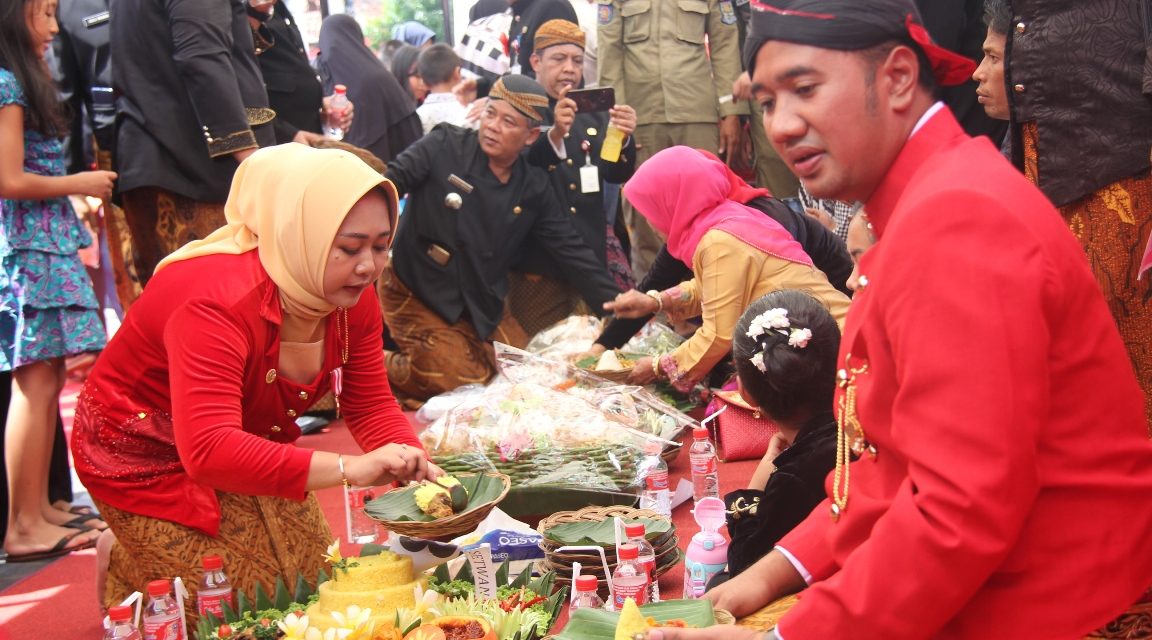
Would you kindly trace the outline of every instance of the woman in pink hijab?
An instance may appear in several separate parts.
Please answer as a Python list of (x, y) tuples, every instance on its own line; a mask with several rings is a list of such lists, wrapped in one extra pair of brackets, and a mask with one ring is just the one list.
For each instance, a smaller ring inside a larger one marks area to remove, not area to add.
[(849, 305), (848, 297), (836, 290), (789, 233), (776, 221), (728, 198), (730, 185), (725, 164), (681, 145), (662, 150), (642, 165), (624, 188), (624, 195), (663, 237), (672, 256), (691, 266), (694, 278), (664, 291), (628, 291), (604, 308), (623, 318), (662, 312), (674, 321), (700, 316), (704, 322), (692, 337), (670, 353), (638, 361), (628, 381), (632, 384), (644, 384), (666, 378), (678, 389), (688, 391), (730, 352), (734, 327), (749, 303), (778, 288), (804, 290), (823, 302), (841, 327)]

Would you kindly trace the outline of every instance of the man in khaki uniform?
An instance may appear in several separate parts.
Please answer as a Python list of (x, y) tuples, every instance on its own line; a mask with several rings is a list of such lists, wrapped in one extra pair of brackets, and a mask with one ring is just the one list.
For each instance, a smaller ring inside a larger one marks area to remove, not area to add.
[[(739, 116), (747, 113), (747, 104), (731, 102), (731, 87), (741, 72), (737, 15), (732, 0), (597, 0), (598, 28), (599, 86), (615, 88), (617, 104), (629, 104), (637, 111), (637, 166), (662, 149), (681, 144), (718, 153), (738, 150), (740, 135)], [(630, 207), (624, 212), (631, 232), (633, 270), (640, 280), (663, 243), (642, 216), (633, 215)]]

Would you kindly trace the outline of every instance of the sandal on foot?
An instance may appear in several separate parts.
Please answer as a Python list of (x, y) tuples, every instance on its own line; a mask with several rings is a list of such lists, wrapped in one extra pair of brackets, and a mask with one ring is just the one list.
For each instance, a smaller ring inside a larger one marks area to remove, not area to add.
[(18, 554), (8, 554), (5, 560), (9, 563), (30, 562), (53, 558), (70, 554), (71, 552), (90, 548), (96, 546), (96, 541), (92, 540), (71, 546), (67, 544), (90, 529), (83, 530), (61, 537), (50, 550)]
[(82, 531), (90, 530), (105, 531), (108, 527), (106, 522), (103, 527), (98, 527), (86, 524), (93, 520), (101, 520), (100, 516), (95, 513), (78, 515), (67, 522), (60, 525), (67, 528), (78, 529)]
[(71, 506), (67, 511), (75, 515), (91, 515), (99, 518), (100, 516), (98, 512), (93, 507), (85, 505), (81, 505), (77, 506)]

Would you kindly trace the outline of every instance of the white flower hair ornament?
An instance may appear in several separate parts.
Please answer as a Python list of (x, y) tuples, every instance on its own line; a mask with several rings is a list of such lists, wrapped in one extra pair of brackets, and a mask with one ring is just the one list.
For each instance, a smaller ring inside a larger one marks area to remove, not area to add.
[[(806, 348), (813, 336), (812, 332), (809, 328), (793, 327), (788, 316), (788, 310), (783, 308), (773, 308), (766, 311), (752, 320), (746, 333), (747, 337), (758, 340), (769, 332), (774, 332), (787, 337), (789, 346), (798, 349)], [(767, 372), (762, 349), (748, 359), (762, 374)]]

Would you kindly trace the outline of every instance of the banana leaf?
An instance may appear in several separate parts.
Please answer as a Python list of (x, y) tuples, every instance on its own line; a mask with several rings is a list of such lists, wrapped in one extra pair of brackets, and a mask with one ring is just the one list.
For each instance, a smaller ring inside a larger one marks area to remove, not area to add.
[(285, 610), (292, 604), (293, 600), (292, 594), (288, 590), (287, 586), (282, 576), (277, 578), (275, 586), (275, 593), (274, 600), (275, 608), (281, 610)]
[(272, 599), (264, 588), (262, 584), (258, 583), (256, 586), (254, 593), (254, 602), (256, 611), (275, 608), (276, 606)]
[(575, 511), (588, 506), (613, 506), (617, 505), (634, 506), (637, 501), (637, 494), (633, 493), (583, 489), (578, 487), (553, 485), (514, 486), (500, 505), (500, 509), (512, 517), (523, 517), (548, 515), (562, 511)]
[[(416, 505), (414, 495), (419, 485), (414, 485), (403, 489), (390, 491), (372, 500), (365, 505), (365, 514), (378, 521), (412, 521), (431, 522), (435, 519), (421, 511)], [(453, 473), (454, 477), (466, 488), (469, 497), (468, 506), (462, 513), (466, 513), (495, 501), (504, 490), (505, 479), (480, 473)]]
[[(543, 534), (546, 538), (565, 545), (592, 545), (607, 546), (615, 544), (615, 528), (614, 518), (600, 521), (582, 521), (563, 523), (551, 527)], [(643, 518), (629, 522), (642, 522), (645, 526), (645, 537), (650, 540), (657, 538), (662, 534), (667, 533), (673, 526), (669, 520), (659, 520), (647, 518)]]
[[(567, 624), (561, 632), (555, 636), (556, 640), (614, 640), (619, 613), (595, 609), (582, 608), (573, 612)], [(642, 605), (639, 610), (646, 617), (653, 617), (658, 623), (677, 619), (684, 620), (689, 626), (701, 628), (711, 626), (715, 623), (711, 602), (704, 600), (670, 600), (652, 604)]]

